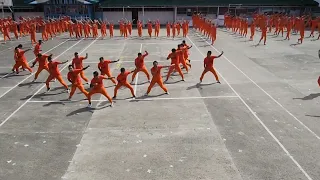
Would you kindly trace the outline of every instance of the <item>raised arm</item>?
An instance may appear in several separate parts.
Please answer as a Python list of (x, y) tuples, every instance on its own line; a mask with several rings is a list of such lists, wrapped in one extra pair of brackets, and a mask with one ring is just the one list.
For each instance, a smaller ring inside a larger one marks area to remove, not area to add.
[(224, 54), (223, 50), (220, 55), (217, 56), (217, 58), (219, 58)]
[(121, 60), (119, 59), (115, 61), (111, 61), (111, 63), (115, 63)]

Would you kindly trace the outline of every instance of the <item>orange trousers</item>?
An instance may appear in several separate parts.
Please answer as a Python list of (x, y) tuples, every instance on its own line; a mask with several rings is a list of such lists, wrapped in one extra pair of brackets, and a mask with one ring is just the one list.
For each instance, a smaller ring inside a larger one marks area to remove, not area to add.
[(87, 97), (85, 98), (88, 98), (88, 94), (89, 94), (84, 88), (82, 84), (81, 83), (79, 84), (72, 84), (71, 91), (70, 92), (69, 99), (71, 99), (75, 92), (77, 88)]
[(168, 92), (167, 88), (165, 87), (163, 83), (161, 77), (160, 79), (154, 78), (152, 79), (147, 91), (147, 94), (149, 94), (151, 90), (156, 83), (166, 92)]
[[(101, 75), (103, 76), (107, 75), (106, 76), (110, 78), (111, 77), (112, 77), (111, 72), (109, 71), (101, 71)], [(112, 78), (111, 81), (115, 84), (116, 84), (116, 82), (114, 78)]]
[(80, 73), (80, 77), (85, 81), (88, 82), (89, 80), (85, 77), (84, 72), (85, 71), (81, 71)]
[(117, 95), (118, 89), (123, 86), (124, 86), (130, 89), (132, 96), (135, 96), (134, 91), (134, 90), (131, 85), (127, 82), (123, 83), (118, 83), (115, 88), (114, 91), (114, 97), (118, 96)]
[(27, 63), (28, 62), (22, 61), (16, 61), (16, 63), (13, 68), (14, 69), (15, 69), (18, 74), (19, 72), (19, 68), (21, 65), (23, 69), (28, 69), (31, 73), (32, 71), (32, 70)]
[(49, 70), (47, 66), (41, 67), (39, 65), (37, 72), (35, 74), (35, 78), (34, 79), (36, 80), (41, 72), (43, 71), (41, 70), (47, 70), (49, 73)]
[(184, 76), (179, 65), (180, 64), (175, 64), (175, 65), (170, 67), (167, 75), (166, 82), (168, 80), (174, 70), (178, 71), (178, 72), (182, 78), (183, 80), (184, 78)]
[(150, 76), (145, 66), (141, 67), (143, 68), (136, 68), (132, 76), (132, 82), (134, 80), (137, 73), (141, 71), (145, 73), (147, 77), (148, 80), (150, 80)]
[(214, 68), (215, 67), (206, 67), (203, 72), (200, 78), (200, 81), (202, 81), (204, 77), (205, 74), (210, 71), (211, 72), (212, 72), (215, 77), (216, 81), (219, 81), (219, 78)]
[(67, 90), (68, 88), (68, 87), (62, 78), (63, 77), (59, 74), (60, 75), (54, 75), (50, 74), (47, 79), (46, 82), (46, 84), (47, 88), (51, 88), (49, 86), (50, 81), (54, 80), (52, 79), (57, 79)]
[(89, 92), (87, 98), (88, 96), (88, 100), (91, 105), (91, 98), (93, 94), (97, 94), (98, 93), (103, 95), (108, 99), (111, 104), (112, 102), (112, 100), (108, 94), (105, 88), (103, 87), (98, 87), (94, 88)]

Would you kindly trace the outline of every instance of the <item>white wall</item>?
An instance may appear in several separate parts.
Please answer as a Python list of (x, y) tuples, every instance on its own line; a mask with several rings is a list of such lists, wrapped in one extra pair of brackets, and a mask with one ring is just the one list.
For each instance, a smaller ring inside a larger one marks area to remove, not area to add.
[(125, 18), (129, 20), (132, 20), (132, 12), (130, 11), (125, 11), (124, 16), (122, 11), (109, 11), (107, 12), (103, 12), (103, 19), (108, 21), (110, 21), (108, 22), (113, 21), (114, 25), (115, 24), (120, 20), (123, 18)]
[[(148, 20), (148, 19), (152, 20), (156, 20), (159, 19), (161, 25), (162, 24), (166, 24), (168, 21), (173, 22), (174, 20), (174, 11), (145, 11), (144, 14), (144, 20), (145, 24)], [(141, 22), (143, 19), (143, 15), (142, 11), (139, 11), (138, 14), (138, 18)]]

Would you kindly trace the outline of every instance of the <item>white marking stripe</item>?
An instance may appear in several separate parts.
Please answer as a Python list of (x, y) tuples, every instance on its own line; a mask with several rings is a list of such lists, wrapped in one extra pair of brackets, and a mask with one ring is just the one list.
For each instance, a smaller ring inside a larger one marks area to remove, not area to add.
[[(228, 98), (238, 98), (238, 96), (209, 96), (205, 97), (186, 97), (168, 98), (152, 98), (152, 97), (140, 99), (138, 96), (136, 99), (126, 99), (122, 100), (118, 99), (115, 99), (115, 101), (130, 101), (134, 100), (139, 101), (144, 101), (161, 100), (186, 100), (203, 99), (211, 99)], [(89, 102), (86, 100), (73, 100), (69, 101), (65, 100), (57, 101), (53, 101), (47, 100), (49, 101), (43, 100), (38, 101), (36, 100), (30, 100), (29, 103), (53, 103), (64, 102), (68, 103), (75, 102)], [(93, 102), (102, 102), (109, 101), (106, 99), (102, 99), (104, 100), (90, 100)]]
[[(240, 72), (255, 85), (271, 99), (277, 104), (285, 111), (297, 121), (312, 134), (318, 139), (320, 140), (320, 137), (307, 126), (295, 116), (287, 109), (280, 103), (275, 99), (267, 92), (262, 88), (254, 81), (247, 75), (241, 70), (232, 62), (226, 57), (223, 55), (222, 57), (224, 58)], [(210, 45), (213, 49), (219, 53), (220, 53), (217, 49), (205, 40), (206, 43)], [(201, 36), (200, 37), (203, 39)]]
[[(45, 84), (43, 85), (37, 90), (39, 91), (37, 91), (29, 98), (18, 108), (3, 121), (0, 125), (0, 128), (4, 124), (16, 113), (25, 105), (37, 94), (46, 86)], [(84, 39), (82, 39), (76, 43), (75, 44), (71, 46), (58, 56), (56, 58), (60, 56), (66, 52), (70, 50), (79, 43)], [(79, 54), (83, 53), (84, 51), (90, 47), (93, 43), (97, 41), (97, 39), (93, 41), (80, 52)], [(67, 67), (68, 67), (69, 63), (67, 63), (60, 71), (60, 72)]]
[[(277, 138), (262, 121), (251, 108), (243, 99), (235, 90), (221, 74), (221, 73), (218, 72), (218, 70), (216, 70), (218, 73), (222, 78), (228, 85), (232, 90), (239, 98), (242, 102), (247, 108), (251, 113), (265, 129), (270, 135), (278, 144), (289, 157), (296, 165), (300, 170), (307, 178), (308, 180), (312, 180), (312, 179), (308, 174), (301, 166), (293, 157), (284, 146)], [(192, 40), (187, 36), (188, 40), (193, 44), (202, 56), (205, 56)]]

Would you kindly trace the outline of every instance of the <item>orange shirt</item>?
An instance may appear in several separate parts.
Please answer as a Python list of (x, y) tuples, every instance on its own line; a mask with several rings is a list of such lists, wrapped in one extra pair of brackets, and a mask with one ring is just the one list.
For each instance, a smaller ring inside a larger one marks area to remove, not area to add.
[(127, 76), (131, 73), (127, 71), (123, 73), (120, 73), (117, 77), (117, 79), (118, 83), (122, 84), (126, 83), (127, 79)]
[(204, 59), (204, 63), (206, 67), (213, 67), (213, 63), (215, 58), (218, 58), (215, 56), (209, 56), (211, 57), (207, 57)]
[(40, 52), (41, 45), (37, 43), (34, 49), (34, 53), (37, 54), (41, 53)]
[(72, 61), (73, 68), (74, 67), (77, 69), (83, 69), (83, 65), (82, 61), (86, 58), (82, 57), (77, 57), (79, 58), (74, 58)]
[(157, 79), (158, 80), (162, 79), (161, 72), (161, 68), (162, 70), (163, 66), (156, 66), (158, 67), (153, 67), (151, 68), (151, 72), (153, 76), (153, 79)]
[(97, 89), (104, 88), (103, 82), (104, 78), (105, 80), (106, 78), (100, 75), (96, 77), (94, 77), (91, 81), (91, 85), (94, 85), (94, 89)]
[(141, 58), (137, 57), (135, 60), (135, 64), (137, 68), (141, 68), (144, 67), (144, 59), (148, 54), (149, 53), (145, 53), (144, 56), (143, 54)]
[(39, 63), (39, 67), (47, 67), (48, 66), (48, 62), (47, 61), (48, 55), (42, 55), (39, 59), (39, 57), (36, 58), (34, 64), (38, 62)]
[(49, 62), (48, 65), (50, 75), (60, 75), (60, 73), (58, 67), (59, 64), (63, 64), (61, 62), (57, 61), (51, 61), (53, 62)]
[(73, 69), (72, 71), (68, 72), (67, 76), (68, 80), (70, 80), (74, 85), (78, 85), (81, 84), (81, 80), (79, 74), (81, 71), (82, 73), (82, 69)]
[(177, 54), (179, 58), (179, 61), (182, 62), (185, 58), (184, 57), (185, 49), (180, 49), (176, 51)]
[(101, 69), (102, 72), (106, 72), (110, 71), (109, 66), (109, 64), (112, 62), (109, 60), (104, 60), (103, 62), (99, 62), (98, 64), (98, 68)]
[(171, 60), (171, 64), (178, 64), (179, 60), (179, 55), (178, 57), (177, 53), (170, 53), (167, 58), (170, 58)]
[(25, 51), (24, 51), (20, 49), (18, 49), (17, 54), (18, 59), (16, 60), (21, 61), (26, 61), (26, 58), (24, 54), (25, 54)]

